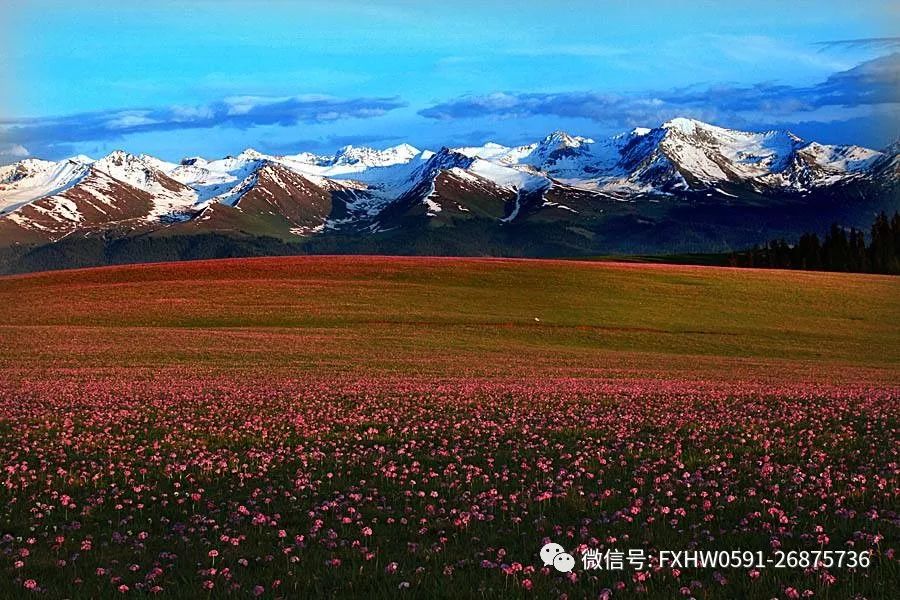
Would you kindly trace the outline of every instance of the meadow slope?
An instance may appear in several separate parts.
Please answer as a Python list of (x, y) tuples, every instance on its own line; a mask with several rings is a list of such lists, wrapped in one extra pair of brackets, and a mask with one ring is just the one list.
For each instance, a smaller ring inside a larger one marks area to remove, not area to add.
[[(152, 595), (163, 598), (662, 598), (889, 598), (900, 585), (900, 437), (900, 277), (632, 264), (483, 259), (307, 257), (190, 262), (45, 273), (0, 279), (0, 597), (97, 598)], [(868, 564), (680, 568), (658, 564), (661, 550), (739, 550), (772, 559), (780, 552), (859, 551), (872, 559)], [(582, 562), (589, 552), (640, 552), (648, 563), (596, 570)], [(573, 554), (577, 567), (566, 575), (542, 564), (537, 550), (551, 540)]]
[(0, 368), (14, 369), (134, 367), (251, 370), (284, 368), (288, 372), (385, 374), (418, 373), (450, 377), (474, 375), (514, 376), (519, 368), (539, 369), (559, 375), (664, 377), (671, 372), (681, 376), (768, 377), (782, 375), (813, 380), (826, 371), (832, 377), (899, 381), (900, 370), (900, 279), (880, 276), (655, 265), (526, 260), (430, 258), (303, 257), (209, 261), (68, 271), (0, 278)]

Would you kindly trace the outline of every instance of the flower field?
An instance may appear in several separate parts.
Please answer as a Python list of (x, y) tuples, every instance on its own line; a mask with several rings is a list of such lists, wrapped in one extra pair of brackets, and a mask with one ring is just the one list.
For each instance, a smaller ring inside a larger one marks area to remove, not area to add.
[[(900, 586), (900, 310), (896, 280), (880, 277), (519, 261), (335, 258), (154, 265), (0, 279), (0, 463), (0, 597), (59, 598), (154, 597), (689, 598), (891, 598)], [(660, 568), (660, 550), (870, 551), (869, 567)], [(651, 559), (643, 569), (586, 570), (581, 559), (587, 550), (642, 550)], [(548, 541), (558, 542), (577, 559), (570, 574), (544, 566), (537, 552)]]

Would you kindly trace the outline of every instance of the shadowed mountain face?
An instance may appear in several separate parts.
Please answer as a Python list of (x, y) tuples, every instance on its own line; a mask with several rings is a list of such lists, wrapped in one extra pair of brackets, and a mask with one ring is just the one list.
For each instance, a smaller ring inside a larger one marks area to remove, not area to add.
[(0, 247), (35, 246), (100, 237), (107, 243), (147, 236), (158, 241), (207, 234), (236, 238), (268, 238), (309, 251), (462, 254), (578, 255), (599, 253), (717, 251), (740, 248), (776, 237), (824, 229), (833, 222), (867, 227), (877, 212), (900, 210), (900, 162), (896, 146), (880, 151), (853, 146), (832, 146), (805, 141), (784, 130), (756, 133), (730, 130), (687, 119), (675, 119), (653, 129), (637, 129), (600, 141), (557, 132), (534, 144), (511, 148), (493, 143), (475, 147), (421, 151), (406, 144), (383, 150), (347, 147), (330, 157), (311, 154), (272, 156), (249, 150), (221, 159), (188, 158), (177, 164), (117, 151), (97, 161), (81, 156), (57, 162), (29, 159), (0, 169)]

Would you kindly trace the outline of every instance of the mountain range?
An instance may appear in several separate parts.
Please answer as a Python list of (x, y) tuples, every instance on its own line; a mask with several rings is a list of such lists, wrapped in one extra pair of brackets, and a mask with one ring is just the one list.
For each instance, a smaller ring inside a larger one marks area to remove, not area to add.
[(274, 156), (250, 149), (221, 159), (185, 158), (178, 163), (117, 151), (97, 160), (82, 155), (56, 162), (31, 158), (0, 168), (0, 247), (27, 249), (91, 239), (108, 244), (150, 240), (158, 246), (168, 240), (214, 235), (221, 240), (271, 239), (306, 252), (363, 252), (525, 255), (583, 255), (603, 253), (713, 251), (741, 248), (776, 237), (821, 230), (832, 222), (867, 227), (877, 212), (900, 210), (900, 161), (897, 144), (880, 151), (849, 145), (828, 145), (803, 140), (787, 131), (744, 132), (679, 117), (654, 128), (639, 128), (599, 141), (558, 131), (535, 143), (514, 147), (491, 143), (480, 146), (420, 150), (406, 143), (383, 150), (348, 146), (329, 157), (308, 153)]

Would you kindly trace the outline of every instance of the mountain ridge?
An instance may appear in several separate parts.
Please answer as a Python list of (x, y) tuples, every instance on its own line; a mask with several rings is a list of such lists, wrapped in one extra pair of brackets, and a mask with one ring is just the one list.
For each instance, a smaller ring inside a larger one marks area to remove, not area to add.
[(883, 152), (851, 145), (828, 145), (802, 139), (788, 131), (749, 132), (719, 127), (692, 119), (676, 118), (653, 128), (638, 128), (597, 141), (558, 130), (529, 145), (507, 146), (493, 142), (478, 146), (425, 150), (403, 143), (382, 150), (348, 145), (329, 156), (307, 152), (274, 156), (249, 148), (236, 155), (217, 159), (190, 157), (175, 163), (117, 150), (96, 160), (81, 156), (54, 162), (31, 158), (0, 168), (0, 246), (52, 243), (69, 237), (188, 234), (211, 230), (239, 235), (266, 235), (297, 242), (328, 235), (363, 237), (388, 234), (416, 246), (418, 239), (457, 237), (460, 244), (475, 231), (500, 249), (512, 233), (527, 238), (516, 243), (543, 245), (548, 237), (565, 238), (558, 244), (578, 250), (613, 247), (616, 236), (642, 235), (647, 223), (669, 235), (703, 236), (716, 244), (730, 244), (817, 224), (828, 217), (870, 222), (873, 210), (897, 208), (900, 171), (896, 145)]

